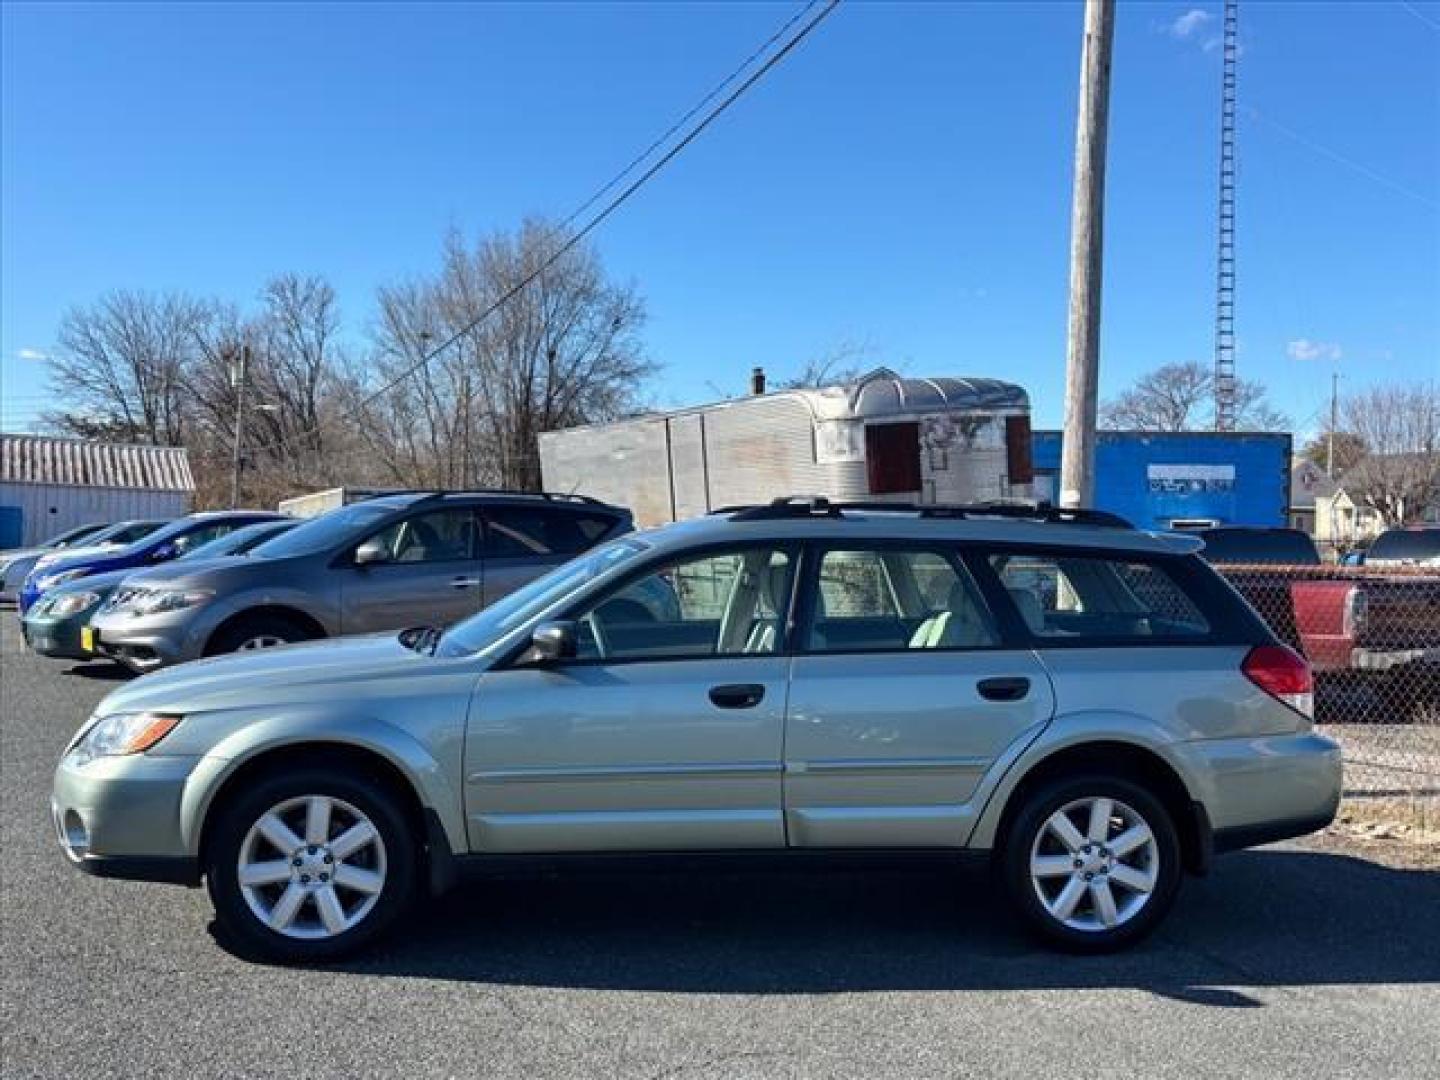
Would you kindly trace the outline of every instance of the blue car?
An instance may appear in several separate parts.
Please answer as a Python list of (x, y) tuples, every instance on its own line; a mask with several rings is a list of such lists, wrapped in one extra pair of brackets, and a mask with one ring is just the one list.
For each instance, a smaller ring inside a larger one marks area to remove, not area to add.
[(142, 568), (169, 561), (241, 527), (263, 521), (284, 520), (284, 515), (272, 512), (247, 510), (196, 513), (175, 520), (127, 546), (117, 549), (93, 549), (68, 556), (61, 551), (42, 558), (24, 581), (19, 600), (22, 615), (48, 590), (58, 585), (84, 577), (121, 570)]

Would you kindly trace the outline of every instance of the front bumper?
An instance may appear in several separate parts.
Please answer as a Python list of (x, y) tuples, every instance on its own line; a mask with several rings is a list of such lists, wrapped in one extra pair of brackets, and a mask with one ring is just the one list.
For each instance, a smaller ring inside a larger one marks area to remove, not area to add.
[(83, 660), (100, 659), (95, 655), (84, 650), (81, 643), (81, 630), (88, 623), (89, 612), (57, 620), (21, 618), (22, 634), (28, 646), (34, 651), (50, 657)]
[(1238, 739), (1217, 739), (1178, 744), (1174, 748), (1208, 812), (1214, 832), (1216, 850), (1227, 850), (1300, 835), (1318, 830), (1332, 821), (1338, 809), (1342, 788), (1341, 750), (1337, 743), (1311, 731), (1292, 734)]
[(198, 859), (182, 839), (180, 812), (185, 784), (200, 758), (137, 755), (99, 759), (83, 766), (75, 766), (67, 753), (55, 772), (51, 806), (52, 818), (60, 846), (72, 864), (91, 875), (197, 885), (199, 881)]
[(186, 609), (152, 616), (133, 616), (122, 612), (98, 615), (90, 621), (96, 636), (96, 650), (140, 672), (144, 672), (201, 658), (207, 634), (207, 624), (197, 609)]

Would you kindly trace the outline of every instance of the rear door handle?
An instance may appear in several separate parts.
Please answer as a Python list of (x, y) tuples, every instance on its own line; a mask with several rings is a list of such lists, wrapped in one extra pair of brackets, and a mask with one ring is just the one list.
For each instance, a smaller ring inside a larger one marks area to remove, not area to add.
[(476, 577), (455, 576), (450, 583), (452, 588), (461, 590), (481, 585), (481, 579)]
[(719, 708), (750, 708), (760, 703), (765, 695), (765, 686), (758, 684), (729, 684), (712, 687), (709, 692), (709, 699)]
[(979, 680), (976, 686), (981, 696), (987, 700), (1001, 702), (1019, 701), (1027, 696), (1030, 686), (1030, 679), (1026, 677), (998, 677)]

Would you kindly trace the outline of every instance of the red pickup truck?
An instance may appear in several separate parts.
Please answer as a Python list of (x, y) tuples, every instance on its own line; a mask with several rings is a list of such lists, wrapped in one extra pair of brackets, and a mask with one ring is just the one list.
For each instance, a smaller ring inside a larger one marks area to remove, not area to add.
[(1440, 670), (1440, 568), (1423, 565), (1377, 565), (1339, 566), (1324, 564), (1310, 538), (1297, 530), (1236, 527), (1218, 527), (1197, 532), (1207, 544), (1202, 554), (1245, 596), (1281, 638), (1304, 653), (1318, 674), (1349, 672), (1381, 672), (1408, 665), (1424, 665), (1428, 677)]

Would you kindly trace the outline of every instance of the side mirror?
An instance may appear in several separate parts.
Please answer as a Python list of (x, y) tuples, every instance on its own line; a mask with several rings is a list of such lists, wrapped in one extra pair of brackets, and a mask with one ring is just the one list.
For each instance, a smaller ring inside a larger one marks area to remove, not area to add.
[(532, 634), (532, 643), (531, 656), (534, 661), (541, 664), (552, 663), (574, 658), (577, 654), (577, 625), (571, 621), (547, 621), (536, 627)]
[(152, 551), (149, 557), (151, 562), (159, 563), (172, 560), (178, 556), (181, 550), (175, 541), (167, 541)]
[(353, 557), (355, 565), (360, 567), (378, 564), (389, 561), (389, 550), (379, 539), (371, 538), (360, 544), (356, 549)]

